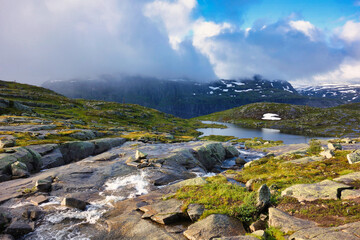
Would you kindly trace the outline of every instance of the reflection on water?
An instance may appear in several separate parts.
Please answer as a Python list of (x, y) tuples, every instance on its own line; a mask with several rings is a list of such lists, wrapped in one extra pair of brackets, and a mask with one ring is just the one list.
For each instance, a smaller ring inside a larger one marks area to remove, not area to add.
[(266, 140), (280, 141), (280, 140), (287, 144), (308, 143), (309, 140), (313, 138), (322, 139), (328, 139), (330, 138), (318, 137), (311, 137), (299, 135), (290, 134), (282, 133), (277, 129), (270, 129), (266, 128), (260, 129), (254, 129), (244, 128), (238, 125), (229, 123), (225, 123), (209, 121), (203, 121), (203, 123), (214, 123), (224, 125), (228, 127), (224, 129), (216, 128), (202, 128), (197, 130), (203, 133), (200, 137), (212, 135), (233, 136), (239, 138), (248, 138), (261, 137)]

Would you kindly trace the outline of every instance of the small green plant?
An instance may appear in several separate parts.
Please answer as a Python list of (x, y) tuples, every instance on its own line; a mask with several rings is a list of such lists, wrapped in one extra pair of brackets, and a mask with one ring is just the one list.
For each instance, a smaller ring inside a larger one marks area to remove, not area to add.
[(286, 238), (285, 239), (285, 234), (279, 229), (274, 227), (270, 227), (266, 229), (265, 232), (267, 236), (266, 240), (285, 240)]
[(308, 155), (317, 155), (321, 152), (322, 148), (321, 143), (319, 140), (315, 139), (311, 139), (309, 143), (309, 148), (307, 150)]
[(35, 186), (31, 188), (27, 188), (20, 190), (23, 194), (28, 194), (35, 193), (37, 190), (36, 186)]

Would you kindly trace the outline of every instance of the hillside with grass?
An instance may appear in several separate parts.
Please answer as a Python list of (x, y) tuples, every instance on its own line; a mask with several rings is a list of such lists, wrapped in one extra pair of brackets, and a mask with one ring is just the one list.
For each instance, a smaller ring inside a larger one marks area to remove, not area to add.
[[(70, 99), (45, 88), (12, 82), (0, 81), (0, 112), (3, 116), (0, 125), (8, 125), (9, 121), (15, 125), (32, 123), (33, 124), (40, 124), (41, 121), (33, 123), (35, 118), (56, 125), (56, 130), (69, 130), (62, 135), (56, 137), (50, 134), (36, 143), (47, 142), (51, 142), (51, 139), (73, 140), (69, 135), (77, 131), (76, 129), (89, 129), (97, 131), (110, 136), (122, 136), (131, 139), (143, 139), (167, 141), (175, 141), (190, 140), (201, 134), (194, 129), (204, 125), (196, 120), (186, 120), (172, 116), (153, 109), (133, 104), (123, 104), (112, 102), (78, 99), (80, 100)], [(29, 136), (21, 136), (27, 140), (35, 140), (37, 137)]]
[[(247, 105), (195, 118), (199, 120), (207, 120), (232, 123), (245, 127), (252, 128), (268, 128), (279, 129), (283, 132), (313, 136), (346, 137), (356, 137), (360, 131), (360, 123), (359, 125), (360, 113), (358, 110), (360, 106), (360, 103), (353, 103), (331, 108), (318, 108), (306, 106), (301, 106), (288, 104), (270, 103), (255, 103)], [(271, 113), (276, 114), (282, 119), (277, 121), (271, 120), (266, 120), (262, 119), (266, 113)]]

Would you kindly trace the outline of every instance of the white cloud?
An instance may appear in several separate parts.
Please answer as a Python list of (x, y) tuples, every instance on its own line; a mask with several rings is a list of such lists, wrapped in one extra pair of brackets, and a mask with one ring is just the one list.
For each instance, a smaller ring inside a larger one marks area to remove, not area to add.
[(164, 25), (169, 37), (169, 41), (174, 50), (178, 50), (180, 44), (189, 33), (192, 27), (192, 23), (190, 18), (190, 14), (197, 4), (196, 0), (179, 0), (175, 2), (171, 2), (162, 0), (158, 0), (147, 4), (144, 9), (144, 15), (154, 20), (159, 22)]
[(348, 21), (347, 21), (343, 27), (341, 29), (339, 33), (339, 38), (347, 42), (348, 43), (357, 42), (355, 41), (360, 41), (360, 22)]
[(293, 29), (297, 29), (296, 30), (301, 32), (307, 36), (313, 41), (317, 40), (316, 39), (316, 29), (314, 25), (307, 21), (301, 20), (297, 20), (299, 21), (290, 21), (289, 24)]

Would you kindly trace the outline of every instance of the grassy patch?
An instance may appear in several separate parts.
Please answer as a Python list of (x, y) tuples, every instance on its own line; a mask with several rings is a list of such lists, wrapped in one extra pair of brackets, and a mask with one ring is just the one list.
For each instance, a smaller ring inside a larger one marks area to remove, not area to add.
[(211, 214), (219, 213), (220, 214), (226, 214), (238, 218), (244, 222), (251, 222), (256, 214), (256, 192), (249, 192), (243, 187), (229, 183), (224, 176), (217, 175), (217, 176), (207, 178), (208, 183), (201, 186), (186, 186), (179, 189), (175, 195), (176, 198), (184, 201), (185, 209), (189, 204), (194, 203), (203, 204), (206, 209), (201, 218), (203, 218)]
[(332, 179), (350, 172), (351, 171), (360, 171), (360, 164), (349, 164), (345, 156), (350, 152), (348, 151), (336, 151), (334, 158), (303, 164), (294, 164), (287, 162), (287, 157), (283, 159), (278, 159), (273, 157), (263, 158), (255, 162), (250, 166), (237, 173), (236, 180), (245, 183), (251, 179), (258, 179), (254, 185), (255, 189), (266, 183), (269, 187), (273, 185), (282, 190), (292, 185), (297, 184), (313, 183), (328, 179)]
[(313, 155), (318, 155), (322, 150), (322, 146), (320, 141), (315, 139), (311, 139), (309, 143), (309, 148), (307, 150), (308, 155), (312, 156)]
[(286, 240), (285, 236), (285, 232), (284, 234), (280, 229), (274, 227), (270, 227), (266, 229), (265, 232), (267, 236), (266, 240)]
[(232, 140), (237, 138), (233, 136), (229, 136), (213, 135), (209, 135), (211, 136), (206, 136), (199, 138), (202, 140), (214, 141), (223, 142), (231, 141)]
[(340, 200), (319, 200), (310, 202), (306, 202), (301, 204), (294, 198), (288, 197), (280, 198), (277, 208), (281, 209), (297, 217), (314, 221), (325, 227), (337, 226), (342, 225), (348, 223), (360, 221), (360, 206), (357, 200), (348, 200), (344, 201)]

